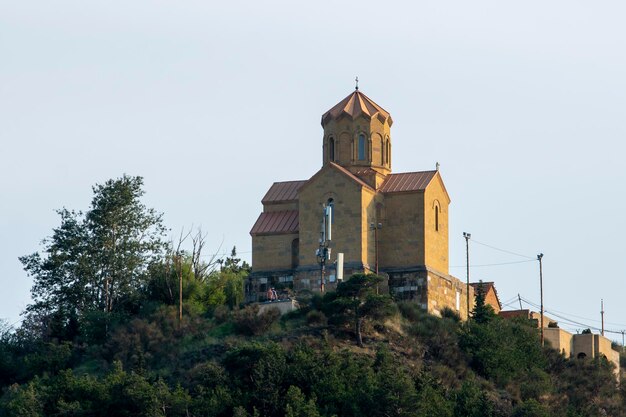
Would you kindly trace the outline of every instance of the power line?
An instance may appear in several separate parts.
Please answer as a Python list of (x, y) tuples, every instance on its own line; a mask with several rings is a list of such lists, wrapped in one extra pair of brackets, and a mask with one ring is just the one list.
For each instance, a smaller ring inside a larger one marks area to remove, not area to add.
[[(524, 263), (533, 262), (537, 260), (535, 259), (530, 259), (532, 260), (517, 261), (498, 263), (473, 265), (471, 265), (473, 268), (478, 267), (483, 267), (496, 266), (507, 265)], [(465, 265), (457, 265), (453, 266), (450, 266), (450, 268), (464, 268), (467, 266)]]
[(536, 259), (537, 258), (524, 255), (504, 249), (500, 248), (480, 242), (473, 239), (472, 242), (492, 249), (524, 258), (535, 261)]
[[(559, 314), (558, 310), (549, 309), (551, 310), (545, 309), (544, 311), (552, 316), (553, 316), (562, 320), (567, 324), (572, 325), (581, 326), (582, 328), (586, 328), (593, 329), (599, 331), (602, 329), (596, 326), (570, 319), (562, 314), (570, 314), (566, 313)], [(521, 296), (521, 298), (524, 302), (536, 308), (539, 308), (539, 305)], [(609, 333), (618, 334), (622, 334), (622, 331), (614, 330), (609, 330), (605, 329), (604, 331)], [(618, 323), (612, 323), (615, 325), (622, 326), (626, 327), (626, 325), (616, 324)], [(584, 318), (582, 319), (594, 321), (593, 319), (588, 319)], [(569, 315), (575, 317), (577, 316), (571, 315)]]

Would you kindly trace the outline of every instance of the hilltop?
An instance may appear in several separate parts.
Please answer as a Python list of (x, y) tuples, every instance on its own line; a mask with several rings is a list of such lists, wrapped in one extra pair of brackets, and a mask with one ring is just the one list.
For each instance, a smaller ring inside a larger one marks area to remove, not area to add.
[[(0, 416), (23, 417), (52, 416), (308, 416), (491, 416), (495, 417), (546, 416), (624, 416), (626, 408), (624, 384), (617, 384), (612, 364), (604, 358), (567, 359), (551, 347), (541, 348), (538, 332), (527, 320), (505, 320), (495, 315), (481, 297), (477, 297), (471, 321), (462, 321), (454, 311), (443, 309), (440, 318), (423, 311), (417, 303), (396, 300), (379, 290), (385, 277), (356, 273), (322, 295), (304, 291), (294, 294), (286, 287), (282, 289), (299, 308), (281, 316), (276, 303), (244, 304), (244, 289), (250, 269), (232, 249), (231, 256), (220, 260), (203, 256), (204, 236), (200, 231), (182, 236), (177, 244), (165, 242), (162, 216), (141, 204), (142, 178), (125, 176), (95, 187), (91, 208), (85, 213), (60, 209), (61, 225), (44, 241), (42, 251), (20, 258), (27, 273), (33, 278), (32, 299), (19, 328), (0, 327)], [(187, 237), (193, 244), (188, 252), (180, 248)]]
[(96, 324), (84, 325), (73, 338), (41, 338), (21, 332), (3, 337), (1, 369), (3, 393), (0, 403), (0, 415), (23, 416), (65, 415), (260, 416), (567, 416), (624, 415), (624, 394), (616, 385), (609, 362), (604, 360), (567, 360), (549, 347), (541, 350), (536, 330), (525, 322), (507, 321), (491, 315), (481, 322), (463, 323), (449, 310), (440, 318), (423, 313), (416, 304), (389, 302), (383, 314), (370, 316), (363, 324), (362, 347), (357, 344), (349, 310), (336, 310), (337, 293), (301, 298), (302, 308), (281, 318), (275, 309), (258, 315), (258, 305), (232, 310), (224, 306), (206, 312), (187, 307), (180, 325), (176, 306), (164, 304), (143, 308), (140, 313), (117, 318), (105, 334), (97, 335)]

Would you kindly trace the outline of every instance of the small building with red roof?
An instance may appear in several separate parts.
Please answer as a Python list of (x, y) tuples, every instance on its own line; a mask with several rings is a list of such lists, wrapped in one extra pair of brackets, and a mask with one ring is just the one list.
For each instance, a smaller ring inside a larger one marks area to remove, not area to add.
[(494, 282), (482, 282), (478, 282), (470, 283), (470, 285), (474, 290), (474, 294), (476, 294), (480, 285), (482, 285), (485, 296), (485, 304), (489, 305), (492, 307), (495, 314), (499, 314), (502, 309), (502, 306), (500, 301), (498, 295)]

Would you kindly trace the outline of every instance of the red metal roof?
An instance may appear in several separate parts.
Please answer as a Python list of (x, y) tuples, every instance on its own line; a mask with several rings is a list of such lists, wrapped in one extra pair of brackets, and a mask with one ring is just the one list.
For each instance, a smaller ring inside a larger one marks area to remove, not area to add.
[(338, 118), (344, 115), (350, 116), (353, 120), (362, 115), (370, 119), (376, 116), (382, 122), (388, 121), (390, 127), (392, 125), (393, 121), (390, 114), (364, 94), (358, 90), (355, 91), (342, 100), (332, 108), (322, 115), (322, 125), (326, 124), (329, 120)]
[(275, 182), (270, 188), (262, 200), (262, 203), (283, 202), (296, 200), (298, 196), (298, 189), (308, 181), (302, 179), (301, 181), (297, 181)]
[(411, 191), (420, 191), (425, 189), (437, 172), (436, 170), (432, 171), (428, 171), (404, 173), (393, 174), (389, 175), (381, 186), (380, 191), (384, 193), (404, 192)]
[(281, 211), (265, 212), (261, 213), (259, 217), (250, 232), (251, 235), (266, 234), (282, 234), (297, 233), (299, 230), (299, 218), (297, 210), (290, 210), (288, 211)]

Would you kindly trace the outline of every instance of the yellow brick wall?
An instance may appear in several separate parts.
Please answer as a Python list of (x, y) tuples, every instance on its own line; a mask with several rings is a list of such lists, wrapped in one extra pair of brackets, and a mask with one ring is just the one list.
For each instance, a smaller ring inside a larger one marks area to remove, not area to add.
[[(442, 310), (446, 307), (458, 313), (463, 321), (467, 319), (467, 285), (455, 277), (449, 276), (444, 276), (428, 271), (428, 312), (440, 316)], [(474, 306), (474, 291), (472, 287), (469, 287), (470, 313)], [(457, 310), (457, 293), (459, 293), (459, 307)]]
[(298, 238), (298, 234), (285, 234), (283, 235), (270, 235), (252, 236), (252, 264), (255, 272), (262, 271), (288, 269), (292, 267), (292, 254), (291, 249), (293, 240)]
[(405, 194), (389, 194), (384, 197), (382, 213), (382, 229), (380, 230), (379, 261), (381, 268), (390, 268), (406, 267), (418, 265), (424, 265), (424, 232), (423, 209), (424, 202), (422, 193), (409, 193)]
[(571, 356), (573, 344), (573, 335), (565, 330), (558, 328), (549, 328), (545, 327), (544, 330), (544, 339), (551, 347), (555, 349), (561, 353), (567, 358)]
[[(361, 262), (365, 265), (369, 266), (370, 271), (375, 272), (376, 249), (375, 230), (371, 229), (371, 225), (376, 223), (376, 203), (382, 200), (382, 196), (378, 194), (378, 197), (374, 191), (367, 189), (363, 189), (361, 196), (361, 203), (362, 211), (365, 215), (362, 218), (362, 223), (361, 244), (363, 249), (362, 252)], [(380, 235), (378, 239), (380, 243)]]
[(318, 265), (315, 253), (319, 246), (320, 228), (322, 213), (322, 205), (332, 197), (334, 201), (334, 216), (332, 232), (332, 240), (330, 246), (332, 250), (332, 261), (334, 261), (338, 252), (344, 252), (344, 262), (363, 262), (363, 227), (364, 221), (362, 211), (362, 186), (352, 180), (334, 168), (327, 166), (300, 190), (299, 199), (300, 249), (300, 266)]
[[(426, 265), (446, 274), (449, 274), (448, 247), (448, 212), (449, 200), (438, 172), (424, 192), (424, 204), (425, 240), (428, 244), (425, 249), (425, 261)], [(436, 222), (435, 207), (439, 207), (439, 226), (437, 231), (436, 227)]]

